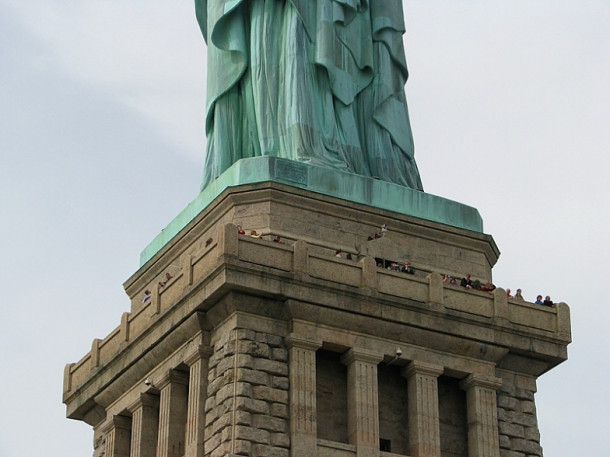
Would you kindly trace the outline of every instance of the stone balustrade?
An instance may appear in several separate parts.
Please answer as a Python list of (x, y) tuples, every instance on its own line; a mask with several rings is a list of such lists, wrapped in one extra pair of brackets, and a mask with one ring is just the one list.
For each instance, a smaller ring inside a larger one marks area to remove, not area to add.
[[(189, 297), (196, 293), (211, 295), (216, 292), (216, 278), (223, 276), (223, 282), (233, 282), (236, 287), (248, 287), (249, 271), (262, 269), (271, 277), (276, 276), (282, 281), (266, 281), (270, 294), (288, 299), (286, 289), (281, 284), (291, 280), (301, 285), (315, 282), (315, 286), (363, 297), (374, 297), (376, 301), (390, 300), (407, 308), (426, 313), (447, 313), (473, 323), (505, 327), (541, 339), (567, 344), (571, 340), (569, 307), (561, 302), (551, 309), (523, 301), (507, 299), (502, 289), (496, 289), (494, 294), (470, 290), (444, 284), (436, 272), (424, 278), (375, 267), (374, 259), (366, 257), (358, 261), (339, 258), (310, 251), (302, 240), (288, 245), (237, 234), (235, 225), (225, 223), (209, 236), (212, 242), (195, 244), (167, 264), (154, 267), (155, 275), (142, 275), (128, 285), (127, 291), (131, 298), (131, 312), (124, 313), (119, 326), (103, 339), (93, 339), (91, 351), (79, 361), (66, 366), (64, 380), (64, 403), (90, 380), (93, 370), (103, 370), (118, 354), (143, 337), (153, 324), (180, 307), (180, 316), (187, 316), (193, 313), (202, 302), (193, 300), (183, 307), (176, 306), (187, 302)], [(162, 287), (159, 283), (169, 271), (173, 277)], [(151, 298), (143, 302), (145, 289), (152, 291)], [(231, 275), (233, 269), (239, 270), (239, 274)]]

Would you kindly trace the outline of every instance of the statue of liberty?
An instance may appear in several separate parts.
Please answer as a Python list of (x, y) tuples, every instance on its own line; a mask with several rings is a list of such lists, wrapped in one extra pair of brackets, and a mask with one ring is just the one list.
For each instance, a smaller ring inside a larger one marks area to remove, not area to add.
[(379, 179), (423, 191), (416, 163), (404, 87), (408, 76), (402, 40), (404, 29), (402, 0), (195, 0), (198, 20), (208, 47), (207, 105), (206, 128), (208, 143), (202, 185), (203, 189), (238, 159), (269, 155)]

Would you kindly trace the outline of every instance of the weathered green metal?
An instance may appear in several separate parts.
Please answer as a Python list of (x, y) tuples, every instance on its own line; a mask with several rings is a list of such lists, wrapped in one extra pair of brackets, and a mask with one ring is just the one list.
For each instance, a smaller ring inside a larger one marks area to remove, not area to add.
[(413, 142), (404, 88), (408, 75), (402, 39), (404, 28), (402, 0), (267, 0), (263, 1), (229, 0), (195, 0), (197, 17), (207, 44), (207, 104), (206, 129), (208, 140), (202, 185), (203, 189), (239, 159), (263, 156), (273, 156), (375, 178), (423, 190), (415, 160)]
[(192, 220), (226, 189), (230, 187), (266, 182), (275, 182), (354, 202), (464, 229), (483, 233), (483, 223), (477, 209), (454, 201), (384, 181), (335, 170), (326, 167), (316, 166), (270, 156), (239, 160), (235, 163), (201, 192), (143, 251), (140, 259), (141, 265), (145, 264)]

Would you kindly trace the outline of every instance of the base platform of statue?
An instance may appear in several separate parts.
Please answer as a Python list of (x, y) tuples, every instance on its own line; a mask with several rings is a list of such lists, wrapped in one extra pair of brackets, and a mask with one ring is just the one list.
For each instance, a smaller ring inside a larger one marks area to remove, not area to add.
[[(144, 249), (141, 255), (141, 265), (145, 264), (181, 231), (212, 206), (216, 205), (229, 188), (234, 190), (242, 185), (244, 190), (250, 189), (252, 185), (264, 183), (277, 183), (318, 194), (320, 199), (325, 196), (343, 200), (342, 205), (346, 208), (353, 208), (354, 212), (387, 211), (402, 216), (409, 216), (406, 220), (437, 223), (442, 230), (462, 229), (476, 236), (483, 233), (483, 221), (477, 209), (451, 200), (384, 181), (331, 169), (269, 156), (239, 160), (208, 186)], [(379, 230), (374, 221), (388, 223), (387, 217), (373, 217), (368, 221), (369, 231)], [(344, 245), (346, 239), (334, 241)]]

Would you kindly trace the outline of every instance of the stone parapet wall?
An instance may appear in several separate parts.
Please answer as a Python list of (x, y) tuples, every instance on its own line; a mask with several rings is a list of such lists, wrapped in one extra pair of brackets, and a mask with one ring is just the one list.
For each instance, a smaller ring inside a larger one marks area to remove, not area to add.
[(206, 422), (205, 437), (205, 455), (211, 457), (219, 457), (231, 454), (255, 457), (288, 457), (290, 445), (288, 399), (288, 354), (281, 336), (245, 329), (234, 329), (222, 336), (214, 345), (214, 352), (209, 361), (209, 371), (208, 398), (205, 406)]
[[(275, 243), (238, 234), (235, 225), (226, 224), (213, 233), (210, 244), (194, 243), (198, 250), (186, 252), (172, 264), (173, 278), (163, 287), (156, 285), (162, 274), (154, 276), (150, 282), (140, 284), (140, 292), (133, 292), (132, 312), (123, 314), (120, 325), (104, 339), (94, 339), (91, 351), (77, 363), (67, 365), (64, 378), (64, 402), (91, 379), (91, 374), (106, 368), (114, 362), (116, 356), (149, 334), (152, 326), (163, 326), (167, 316), (179, 309), (179, 314), (185, 316), (195, 311), (200, 303), (187, 298), (203, 287), (207, 287), (208, 297), (215, 292), (214, 287), (226, 286), (226, 282), (232, 282), (234, 287), (253, 287), (247, 271), (252, 271), (258, 281), (258, 271), (263, 267), (269, 278), (276, 278), (277, 282), (265, 281), (266, 293), (287, 297), (286, 282), (297, 281), (299, 286), (310, 283), (309, 287), (331, 289), (340, 294), (347, 292), (381, 301), (398, 303), (406, 308), (423, 305), (436, 312), (446, 312), (465, 320), (471, 320), (482, 332), (482, 323), (542, 339), (565, 344), (571, 340), (569, 307), (561, 302), (554, 308), (541, 307), (524, 301), (507, 300), (503, 290), (498, 288), (494, 294), (470, 290), (441, 283), (439, 273), (433, 273), (423, 278), (375, 267), (372, 257), (364, 257), (360, 261), (348, 260), (309, 252), (306, 243), (300, 241), (292, 245)], [(225, 272), (234, 268), (240, 273), (224, 278), (225, 284), (215, 285), (214, 281)], [(143, 289), (154, 290), (152, 298), (145, 303), (141, 303)], [(309, 294), (305, 289), (294, 287), (294, 293)], [(509, 341), (502, 344), (513, 344)]]

